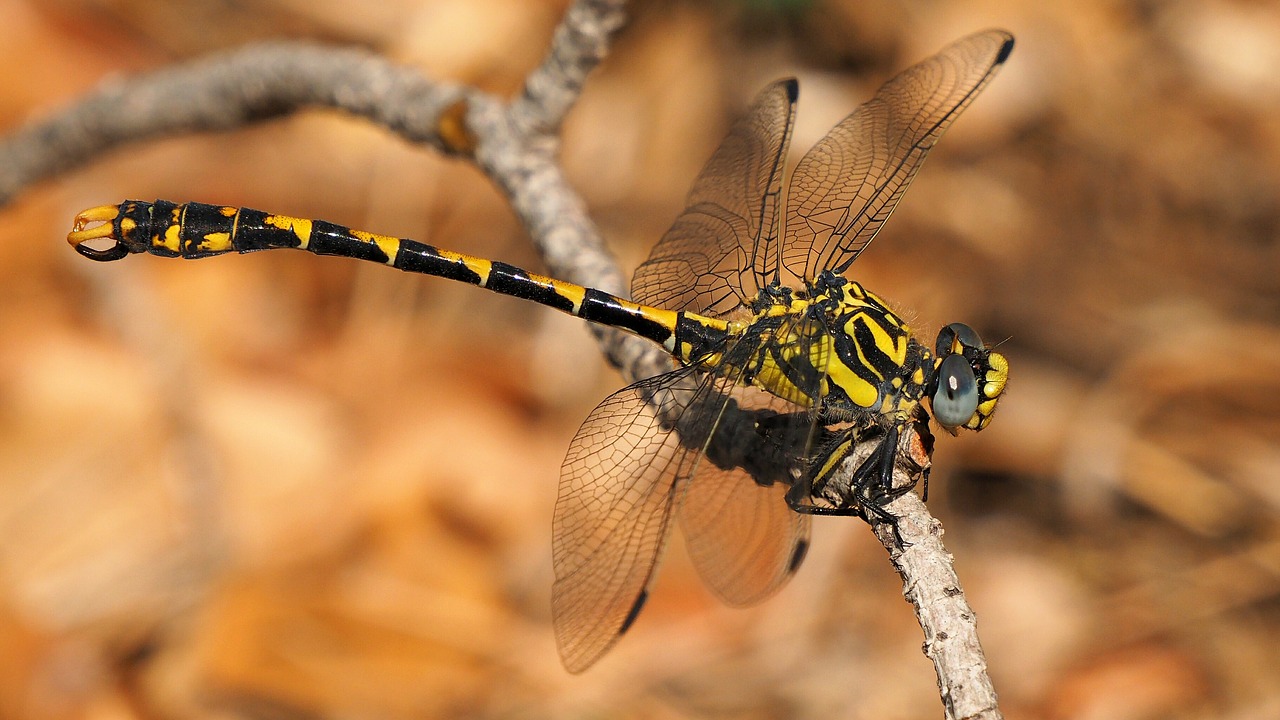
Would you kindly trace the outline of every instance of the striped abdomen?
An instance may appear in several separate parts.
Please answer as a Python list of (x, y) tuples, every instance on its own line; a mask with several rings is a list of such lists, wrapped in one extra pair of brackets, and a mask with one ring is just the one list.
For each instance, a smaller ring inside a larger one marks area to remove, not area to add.
[[(413, 240), (373, 234), (324, 221), (283, 216), (252, 209), (196, 203), (178, 204), (160, 200), (153, 202), (127, 201), (117, 206), (104, 206), (81, 212), (69, 240), (82, 254), (95, 259), (112, 261), (133, 252), (192, 259), (233, 252), (243, 253), (274, 248), (294, 248), (318, 254), (349, 257), (381, 263), (401, 270), (452, 279), (483, 287), (495, 292), (536, 302), (593, 322), (625, 330), (658, 343), (684, 361), (699, 357), (725, 338), (728, 325), (715, 319), (640, 305), (601, 291), (537, 275), (510, 265), (443, 250)], [(81, 244), (102, 238), (115, 239), (116, 246), (103, 252)], [(97, 221), (104, 225), (84, 229), (87, 224)]]

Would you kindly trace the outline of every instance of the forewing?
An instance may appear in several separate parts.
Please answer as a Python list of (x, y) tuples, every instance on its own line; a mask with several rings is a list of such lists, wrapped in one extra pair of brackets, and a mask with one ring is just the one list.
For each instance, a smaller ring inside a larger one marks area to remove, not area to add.
[(553, 521), (553, 566), (555, 574), (552, 602), (556, 636), (564, 666), (571, 672), (582, 672), (604, 654), (630, 625), (643, 604), (655, 567), (669, 534), (669, 523), (690, 464), (697, 455), (680, 444), (678, 436), (658, 416), (678, 417), (693, 399), (696, 385), (688, 384), (690, 372), (680, 370), (634, 384), (610, 396), (593, 410), (574, 437), (565, 460)]
[(809, 150), (794, 171), (788, 192), (786, 232), (782, 255), (785, 268), (811, 282), (823, 269), (842, 273), (874, 237), (896, 205), (927, 154), (945, 130), (986, 85), (1010, 53), (1014, 40), (1007, 32), (991, 30), (966, 37), (888, 81), (871, 100), (854, 111)]
[(702, 170), (689, 193), (685, 209), (636, 272), (632, 284), (632, 299), (648, 305), (721, 317), (756, 297), (759, 287), (776, 277), (779, 259), (778, 222), (783, 165), (793, 122), (797, 85), (794, 78), (773, 83), (758, 96), (745, 116), (738, 120)]

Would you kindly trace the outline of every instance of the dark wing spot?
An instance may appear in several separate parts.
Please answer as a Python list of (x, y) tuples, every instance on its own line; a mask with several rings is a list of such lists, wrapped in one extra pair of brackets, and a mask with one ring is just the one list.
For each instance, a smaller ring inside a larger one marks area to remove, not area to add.
[(1014, 38), (1009, 37), (1005, 42), (1000, 49), (996, 59), (995, 64), (1001, 64), (1005, 62), (1009, 56), (1015, 44)]
[(810, 544), (807, 539), (802, 539), (797, 544), (795, 548), (788, 564), (788, 574), (793, 573), (797, 571), (807, 554)]
[(633, 624), (647, 600), (648, 594), (647, 589), (641, 591), (632, 607), (628, 613), (619, 631), (619, 635), (625, 634)]

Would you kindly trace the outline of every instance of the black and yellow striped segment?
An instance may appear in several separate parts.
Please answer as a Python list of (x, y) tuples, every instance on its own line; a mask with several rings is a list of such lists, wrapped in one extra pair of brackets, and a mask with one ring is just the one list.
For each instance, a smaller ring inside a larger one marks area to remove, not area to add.
[[(534, 274), (511, 265), (447, 251), (417, 241), (363, 232), (330, 222), (284, 216), (248, 208), (157, 200), (153, 202), (132, 201), (86, 210), (77, 217), (75, 229), (67, 238), (78, 251), (93, 259), (112, 260), (133, 252), (193, 259), (233, 252), (244, 253), (268, 249), (293, 248), (317, 254), (347, 257), (385, 264), (400, 270), (451, 279), (483, 287), (495, 292), (535, 302), (587, 320), (624, 330), (661, 344), (684, 362), (695, 362), (725, 341), (728, 327), (726, 322), (689, 313), (647, 307), (598, 290)], [(95, 250), (84, 243), (112, 238), (117, 244), (107, 251)]]

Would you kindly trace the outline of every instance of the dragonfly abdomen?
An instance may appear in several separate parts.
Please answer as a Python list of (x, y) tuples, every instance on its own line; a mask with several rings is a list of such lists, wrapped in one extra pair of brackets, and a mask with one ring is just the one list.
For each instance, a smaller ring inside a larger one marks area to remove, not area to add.
[[(153, 202), (127, 201), (117, 206), (102, 206), (81, 212), (69, 239), (79, 252), (97, 260), (114, 260), (133, 252), (194, 259), (234, 252), (245, 253), (269, 249), (298, 249), (321, 255), (342, 256), (384, 264), (400, 270), (461, 281), (502, 294), (535, 302), (590, 321), (624, 330), (661, 344), (683, 360), (702, 351), (725, 332), (725, 323), (708, 318), (641, 305), (598, 290), (530, 273), (516, 266), (444, 250), (414, 240), (370, 233), (329, 222), (268, 213), (250, 208), (158, 200)], [(95, 250), (82, 243), (103, 238), (115, 239), (117, 245), (107, 250)], [(85, 229), (92, 221), (104, 224)]]

